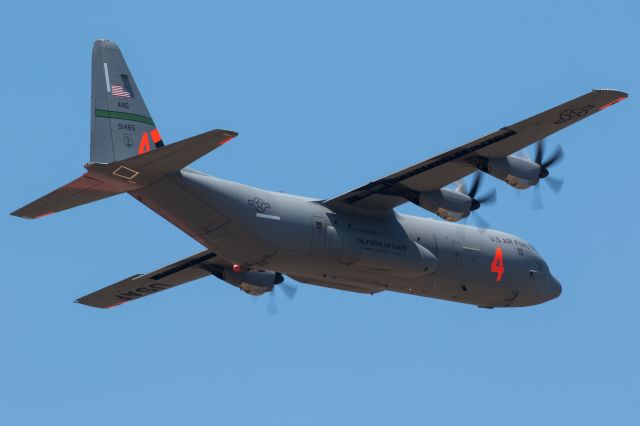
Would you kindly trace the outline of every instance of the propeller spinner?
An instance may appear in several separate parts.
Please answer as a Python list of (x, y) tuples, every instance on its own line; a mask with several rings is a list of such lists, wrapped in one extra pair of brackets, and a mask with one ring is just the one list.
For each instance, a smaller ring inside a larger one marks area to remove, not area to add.
[(544, 179), (552, 190), (557, 193), (561, 190), (564, 183), (562, 179), (550, 176), (549, 175), (549, 167), (563, 160), (564, 154), (560, 144), (556, 149), (552, 155), (547, 159), (543, 160), (546, 141), (544, 139), (536, 142), (535, 163), (540, 166), (540, 179)]
[[(479, 209), (481, 205), (490, 205), (495, 203), (497, 199), (496, 189), (492, 188), (489, 192), (481, 196), (477, 196), (483, 177), (483, 173), (477, 171), (474, 175), (469, 191), (467, 192), (463, 181), (458, 181), (456, 191), (465, 194), (471, 198), (471, 204), (470, 211), (474, 212)], [(489, 223), (481, 217), (478, 213), (474, 213), (473, 217), (479, 227), (489, 227)]]
[[(535, 156), (535, 162), (540, 168), (540, 172), (539, 177), (546, 182), (551, 190), (556, 193), (559, 193), (564, 184), (564, 180), (556, 177), (550, 176), (549, 167), (562, 161), (564, 154), (561, 146), (559, 145), (549, 158), (544, 159), (544, 155), (546, 140), (542, 139), (536, 143)], [(532, 202), (533, 209), (539, 210), (543, 208), (542, 199), (539, 185), (534, 186), (534, 192)]]

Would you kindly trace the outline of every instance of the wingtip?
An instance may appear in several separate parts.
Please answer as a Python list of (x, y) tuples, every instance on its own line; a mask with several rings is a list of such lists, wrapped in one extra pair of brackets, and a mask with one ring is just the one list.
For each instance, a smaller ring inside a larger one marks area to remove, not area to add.
[(621, 101), (626, 99), (628, 96), (626, 93), (617, 91), (610, 91), (614, 96), (606, 98), (609, 99), (613, 98), (613, 100), (611, 100), (603, 105), (599, 106), (597, 110), (603, 110), (611, 106), (616, 104)]
[(86, 303), (86, 301), (82, 301), (83, 298), (81, 298), (73, 301), (74, 304), (80, 304), (91, 308), (106, 309), (114, 307), (119, 305), (123, 303), (118, 303), (108, 306), (104, 306), (96, 304)]
[(625, 92), (613, 89), (603, 88), (601, 89), (593, 89), (593, 91), (602, 92), (609, 92), (619, 97), (626, 98), (630, 95), (629, 94)]
[(24, 219), (31, 219), (29, 220), (35, 219), (43, 216), (39, 216), (37, 217), (24, 215), (21, 211), (23, 209), (18, 209), (18, 210), (11, 212), (10, 215), (12, 215), (12, 216)]
[(223, 135), (225, 139), (223, 139), (216, 144), (219, 146), (221, 146), (233, 139), (238, 135), (238, 133), (233, 131), (218, 129), (213, 132), (216, 132)]
[(21, 211), (23, 209), (20, 209), (11, 213), (10, 214), (10, 215), (24, 219), (28, 219), (30, 220), (42, 218), (51, 215), (55, 213), (56, 212), (49, 212), (45, 213), (35, 216), (31, 216), (22, 214)]
[(234, 137), (238, 136), (238, 132), (233, 131), (229, 130), (222, 129), (218, 129), (215, 131), (220, 132), (230, 137)]

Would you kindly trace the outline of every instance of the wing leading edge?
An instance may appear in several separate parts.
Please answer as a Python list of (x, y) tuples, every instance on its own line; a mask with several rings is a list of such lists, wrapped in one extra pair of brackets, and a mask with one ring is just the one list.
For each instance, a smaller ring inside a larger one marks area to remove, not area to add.
[(505, 157), (608, 107), (626, 98), (627, 94), (619, 91), (602, 89), (593, 91), (527, 119), (506, 127), (454, 149), (426, 160), (329, 200), (324, 203), (332, 207), (354, 206), (363, 209), (380, 211), (392, 209), (406, 202), (418, 193), (440, 189), (476, 171), (475, 160), (479, 158), (498, 158)]

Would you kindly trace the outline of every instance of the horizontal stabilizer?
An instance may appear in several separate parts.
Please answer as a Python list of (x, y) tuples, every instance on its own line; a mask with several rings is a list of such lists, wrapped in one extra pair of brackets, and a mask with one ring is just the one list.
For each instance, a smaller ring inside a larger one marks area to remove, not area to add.
[(103, 182), (92, 178), (86, 175), (84, 175), (31, 203), (11, 213), (12, 215), (24, 218), (32, 219), (41, 217), (112, 196), (119, 193)]
[(15, 216), (32, 219), (37, 218), (102, 199), (120, 193), (137, 190), (156, 181), (166, 174), (178, 171), (236, 136), (236, 132), (221, 130), (213, 130), (127, 159), (106, 164), (102, 163), (89, 163), (84, 166), (89, 171), (79, 178), (27, 205), (11, 213)]
[(208, 132), (165, 146), (131, 158), (106, 164), (100, 163), (92, 163), (85, 166), (91, 176), (104, 181), (109, 181), (116, 185), (121, 185), (122, 191), (133, 191), (154, 182), (165, 174), (177, 171), (181, 169), (237, 136), (236, 132), (224, 130), (213, 130)]
[(79, 298), (76, 302), (89, 306), (100, 308), (109, 308), (183, 284), (210, 275), (225, 262), (210, 251), (206, 250), (197, 254), (154, 271), (143, 275), (139, 274), (135, 275), (83, 297)]

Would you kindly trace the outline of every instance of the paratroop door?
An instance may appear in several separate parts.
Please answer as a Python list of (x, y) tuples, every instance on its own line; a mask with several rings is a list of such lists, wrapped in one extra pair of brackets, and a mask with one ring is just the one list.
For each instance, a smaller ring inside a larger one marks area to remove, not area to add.
[(311, 247), (311, 253), (323, 253), (326, 242), (326, 218), (319, 216), (311, 216), (312, 225), (313, 229), (313, 233)]

